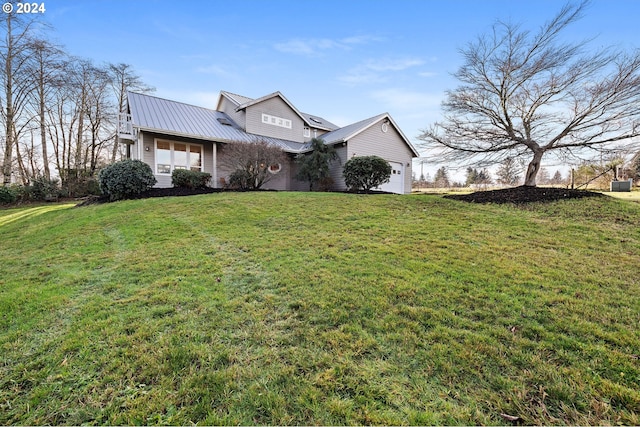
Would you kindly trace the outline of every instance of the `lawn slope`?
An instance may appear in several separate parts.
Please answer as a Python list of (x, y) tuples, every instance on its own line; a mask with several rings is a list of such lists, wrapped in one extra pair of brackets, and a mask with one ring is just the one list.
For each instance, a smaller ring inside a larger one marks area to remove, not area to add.
[(5, 424), (469, 424), (508, 424), (511, 417), (524, 424), (640, 424), (640, 205), (607, 197), (528, 205), (475, 205), (434, 196), (267, 193), (230, 193), (130, 201), (76, 208), (61, 206), (0, 210), (0, 423)]

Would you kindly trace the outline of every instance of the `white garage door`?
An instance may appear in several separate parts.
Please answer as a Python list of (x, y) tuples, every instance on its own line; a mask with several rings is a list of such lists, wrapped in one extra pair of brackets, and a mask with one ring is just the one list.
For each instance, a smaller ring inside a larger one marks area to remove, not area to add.
[(389, 182), (380, 186), (378, 189), (383, 191), (401, 194), (405, 193), (404, 192), (404, 174), (405, 172), (402, 163), (394, 162), (389, 162), (392, 168), (392, 170)]

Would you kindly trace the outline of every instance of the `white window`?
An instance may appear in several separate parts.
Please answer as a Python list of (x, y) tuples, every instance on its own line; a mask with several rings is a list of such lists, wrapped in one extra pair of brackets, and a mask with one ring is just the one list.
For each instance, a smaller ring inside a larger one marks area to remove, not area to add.
[(292, 127), (292, 121), (290, 120), (279, 117), (266, 114), (262, 113), (262, 122), (268, 124), (275, 125), (273, 126), (283, 127), (289, 129), (293, 128)]
[(303, 136), (306, 137), (310, 137), (310, 128), (308, 127), (304, 127)]
[(156, 140), (156, 174), (171, 174), (176, 169), (189, 169), (193, 171), (202, 171), (203, 147), (202, 145), (159, 140)]

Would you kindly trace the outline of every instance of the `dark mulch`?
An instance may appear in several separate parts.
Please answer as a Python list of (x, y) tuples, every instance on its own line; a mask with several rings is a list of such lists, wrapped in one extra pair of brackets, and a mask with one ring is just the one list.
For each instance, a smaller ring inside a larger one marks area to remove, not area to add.
[[(193, 189), (178, 187), (172, 187), (170, 188), (153, 188), (137, 195), (132, 199), (143, 199), (157, 197), (192, 196), (190, 195), (209, 194), (223, 191), (222, 189), (218, 189), (206, 187), (206, 188)], [(109, 201), (107, 197), (103, 196), (91, 196), (82, 200), (77, 206), (85, 206), (95, 204), (107, 203)]]
[(446, 198), (474, 203), (489, 203), (502, 204), (506, 203), (521, 204), (536, 202), (547, 202), (568, 199), (591, 197), (603, 197), (602, 193), (591, 192), (591, 191), (557, 188), (520, 186), (518, 187), (487, 191), (480, 191), (469, 194), (456, 194), (443, 196)]
[[(206, 188), (194, 189), (175, 187), (169, 188), (153, 188), (134, 197), (131, 199), (143, 199), (157, 197), (191, 196), (193, 195), (217, 193), (222, 192), (234, 192), (265, 191), (274, 192), (278, 190), (258, 189), (260, 190), (234, 190), (215, 188)], [(85, 206), (106, 203), (109, 201), (107, 197), (103, 196), (89, 196), (81, 200), (77, 206)], [(343, 191), (343, 193), (368, 194), (394, 194), (382, 191), (372, 190), (368, 192), (360, 191), (353, 192), (349, 191)]]

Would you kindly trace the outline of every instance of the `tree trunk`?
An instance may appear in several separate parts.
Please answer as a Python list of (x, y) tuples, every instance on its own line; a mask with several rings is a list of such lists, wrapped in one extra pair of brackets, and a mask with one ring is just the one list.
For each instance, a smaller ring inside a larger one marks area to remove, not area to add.
[(13, 106), (13, 96), (12, 92), (13, 88), (12, 58), (13, 52), (13, 38), (11, 24), (11, 14), (7, 14), (7, 47), (5, 67), (6, 90), (5, 94), (6, 104), (6, 122), (5, 147), (2, 172), (3, 176), (3, 185), (6, 186), (11, 183), (13, 156), (14, 139), (13, 128), (14, 117)]
[(529, 164), (526, 173), (524, 185), (534, 187), (536, 186), (536, 178), (539, 171), (541, 167), (541, 161), (544, 151), (538, 150), (534, 152), (533, 158)]
[(44, 75), (45, 73), (43, 60), (40, 62), (39, 79), (39, 112), (41, 143), (41, 147), (43, 159), (44, 175), (47, 181), (51, 178), (49, 163), (49, 157), (47, 147), (46, 129), (45, 114), (46, 110), (45, 103), (45, 88)]

